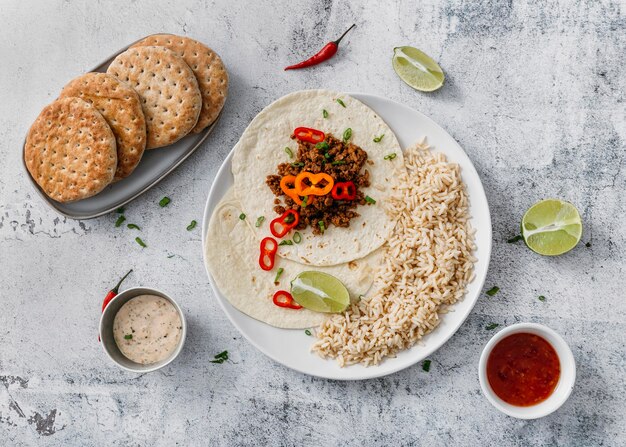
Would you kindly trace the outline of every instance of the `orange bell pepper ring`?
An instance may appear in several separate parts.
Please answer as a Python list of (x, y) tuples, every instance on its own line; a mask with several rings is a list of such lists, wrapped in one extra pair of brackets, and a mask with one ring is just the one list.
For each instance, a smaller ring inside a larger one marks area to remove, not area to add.
[[(309, 195), (322, 196), (331, 192), (334, 184), (334, 180), (330, 175), (323, 173), (314, 174), (309, 172), (301, 172), (295, 177), (294, 188), (296, 193), (300, 196), (311, 196)], [(310, 181), (310, 186), (303, 182), (306, 180)], [(323, 181), (327, 182), (324, 186), (320, 186)]]
[[(283, 192), (294, 201), (297, 205), (301, 206), (303, 202), (298, 194), (295, 189), (295, 184), (296, 176), (291, 175), (287, 175), (282, 178), (280, 182), (280, 186)], [(307, 204), (313, 203), (313, 197), (307, 198)]]

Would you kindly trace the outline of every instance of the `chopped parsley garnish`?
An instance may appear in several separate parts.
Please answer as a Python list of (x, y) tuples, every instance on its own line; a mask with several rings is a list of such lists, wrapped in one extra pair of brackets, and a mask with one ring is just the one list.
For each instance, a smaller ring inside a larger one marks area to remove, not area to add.
[(295, 162), (291, 164), (294, 167), (303, 167), (304, 165), (304, 163), (302, 162)]
[(129, 229), (133, 229), (140, 230), (140, 227), (135, 224), (130, 223), (132, 224), (127, 224), (127, 228)]
[(284, 271), (284, 269), (283, 268), (279, 268), (277, 271), (274, 281), (275, 284), (278, 285), (280, 277)]
[(331, 148), (330, 147), (328, 143), (324, 141), (321, 142), (316, 144), (315, 147), (323, 151), (326, 151)]
[(116, 221), (115, 223), (115, 227), (120, 227), (122, 224), (126, 219), (124, 215), (120, 215)]
[(589, 242), (588, 241), (585, 245), (587, 248), (591, 247), (591, 243)]
[(365, 199), (366, 202), (370, 204), (376, 204), (376, 200), (368, 196), (366, 196)]
[(168, 258), (172, 258), (176, 255), (172, 254), (170, 255), (168, 255), (167, 258), (170, 259)]
[(141, 238), (137, 237), (136, 236), (135, 240), (141, 247), (146, 248), (147, 246), (143, 241)]
[(117, 208), (116, 212), (119, 214), (123, 214), (125, 212), (125, 208), (124, 207), (121, 207)]
[(310, 330), (308, 329), (307, 329), (304, 331), (307, 336), (312, 336), (312, 334)]
[(346, 163), (346, 161), (344, 160), (336, 160), (332, 162), (331, 161), (331, 165), (342, 165)]
[(159, 205), (162, 207), (164, 207), (168, 205), (171, 201), (171, 200), (169, 197), (165, 196), (159, 201)]
[(133, 336), (132, 334), (126, 334), (125, 336), (124, 334), (124, 339), (129, 340), (130, 340), (134, 337)]
[(284, 151), (288, 154), (289, 158), (293, 158), (293, 154), (292, 150), (288, 147), (285, 147)]
[(543, 302), (546, 301), (546, 297), (542, 295), (541, 294), (538, 298), (538, 300)]
[(192, 220), (190, 224), (186, 227), (187, 231), (191, 231), (192, 230), (196, 227), (197, 223), (197, 221), (196, 220)]
[(221, 364), (228, 360), (229, 359), (228, 352), (229, 351), (224, 351), (214, 356), (214, 360), (209, 361), (212, 363)]
[(523, 240), (523, 236), (521, 235), (517, 235), (507, 240), (507, 243), (515, 243), (521, 240)]
[(258, 216), (256, 223), (255, 222), (255, 227), (260, 227), (263, 222), (265, 219), (265, 217), (264, 216), (260, 216), (259, 218)]
[(308, 196), (304, 196), (302, 202), (301, 206), (304, 208), (307, 206), (308, 198)]
[(380, 134), (382, 135), (373, 138), (373, 142), (377, 143), (381, 141), (383, 139), (384, 135), (385, 134)]
[(486, 292), (487, 295), (491, 297), (492, 297), (498, 293), (500, 289), (496, 286), (493, 287), (487, 291)]
[(345, 103), (340, 99), (338, 98), (337, 97), (336, 102), (339, 104), (343, 107), (346, 108), (346, 107)]
[(485, 326), (485, 329), (488, 330), (493, 330), (498, 327), (499, 327), (499, 324), (495, 323), (490, 323), (489, 325)]
[(323, 234), (326, 228), (325, 225), (324, 221), (318, 221), (318, 225), (322, 233)]
[(300, 233), (296, 231), (293, 236), (293, 241), (297, 244), (298, 244), (302, 241), (302, 237)]
[(283, 240), (277, 245), (282, 246), (284, 246), (289, 245), (289, 246), (293, 245), (293, 241), (289, 240)]
[(325, 109), (323, 109), (322, 114), (323, 114), (323, 118), (328, 118), (329, 114), (327, 110)]
[(239, 216), (240, 221), (241, 220), (245, 220), (246, 216), (245, 213), (241, 213)]
[(352, 129), (350, 128), (348, 128), (344, 131), (343, 136), (343, 141), (346, 142), (351, 138), (352, 134)]
[(392, 153), (390, 154), (389, 154), (385, 156), (384, 155), (384, 160), (392, 160), (396, 158), (397, 154), (396, 153)]
[(284, 218), (284, 222), (289, 224), (295, 221), (295, 218), (293, 214), (289, 214)]
[(427, 360), (429, 359), (423, 361), (422, 366), (423, 371), (428, 372), (429, 372), (431, 364), (431, 360)]
[(330, 154), (326, 152), (325, 154), (324, 152), (324, 156), (326, 159), (330, 159), (331, 157), (331, 155)]

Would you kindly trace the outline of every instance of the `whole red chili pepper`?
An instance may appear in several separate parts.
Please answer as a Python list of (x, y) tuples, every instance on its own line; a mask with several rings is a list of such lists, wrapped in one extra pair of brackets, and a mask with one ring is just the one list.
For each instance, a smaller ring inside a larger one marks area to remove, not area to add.
[(271, 221), (269, 228), (272, 234), (277, 238), (281, 238), (285, 236), (289, 231), (297, 226), (299, 222), (299, 216), (298, 212), (292, 209), (288, 209), (279, 217)]
[(260, 247), (260, 251), (259, 264), (262, 269), (268, 271), (272, 270), (274, 266), (275, 259), (275, 255), (277, 251), (278, 247), (276, 240), (270, 237), (267, 237), (261, 240)]
[(131, 269), (122, 277), (115, 287), (108, 292), (104, 299), (102, 306), (102, 311), (105, 311), (104, 310), (109, 303), (119, 292), (119, 287), (120, 287), (122, 283), (126, 278), (133, 270)]
[(317, 53), (308, 59), (304, 61), (297, 64), (288, 66), (284, 70), (298, 69), (316, 65), (331, 58), (336, 54), (338, 50), (338, 46), (340, 42), (343, 38), (352, 28), (356, 26), (354, 23), (348, 30), (343, 33), (339, 39), (332, 41), (328, 43)]
[(353, 201), (356, 197), (356, 185), (351, 181), (346, 182), (339, 182), (335, 184), (332, 190), (332, 197), (337, 200), (346, 200)]
[(286, 291), (280, 290), (275, 293), (273, 297), (273, 301), (276, 306), (293, 309), (302, 309), (302, 306), (295, 302), (292, 295)]
[(325, 139), (325, 135), (322, 131), (315, 129), (304, 127), (299, 127), (294, 130), (295, 137), (302, 141), (313, 143), (322, 143)]

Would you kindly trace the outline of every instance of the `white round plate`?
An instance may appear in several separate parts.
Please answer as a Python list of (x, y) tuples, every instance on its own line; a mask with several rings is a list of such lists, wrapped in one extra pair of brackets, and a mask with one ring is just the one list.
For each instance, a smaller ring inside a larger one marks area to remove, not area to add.
[[(382, 97), (359, 93), (348, 93), (373, 109), (391, 127), (404, 149), (426, 137), (433, 150), (444, 153), (450, 161), (460, 165), (462, 177), (466, 185), (470, 202), (471, 224), (476, 229), (475, 242), (477, 247), (476, 251), (475, 278), (468, 288), (468, 292), (463, 300), (452, 307), (450, 312), (441, 316), (441, 323), (432, 333), (423, 338), (421, 342), (410, 349), (401, 352), (394, 358), (387, 358), (378, 366), (365, 367), (358, 365), (340, 368), (334, 360), (324, 360), (309, 351), (315, 339), (305, 334), (304, 330), (279, 329), (258, 321), (235, 309), (217, 288), (210, 274), (207, 270), (214, 294), (229, 319), (250, 343), (272, 359), (299, 372), (319, 377), (340, 380), (358, 380), (378, 377), (390, 374), (411, 366), (427, 357), (443, 345), (458, 329), (474, 307), (486, 278), (491, 251), (492, 233), (489, 208), (480, 178), (468, 156), (455, 140), (442, 128), (428, 117), (406, 106)], [(234, 184), (231, 170), (232, 150), (219, 170), (210, 191), (204, 213), (202, 229), (203, 256), (208, 225), (212, 212), (225, 193)]]

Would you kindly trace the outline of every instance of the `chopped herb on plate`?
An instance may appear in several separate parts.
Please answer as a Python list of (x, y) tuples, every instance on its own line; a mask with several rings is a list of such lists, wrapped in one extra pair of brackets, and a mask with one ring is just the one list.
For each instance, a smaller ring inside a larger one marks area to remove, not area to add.
[(300, 162), (295, 162), (291, 164), (294, 167), (303, 167), (304, 165), (304, 163)]
[(212, 363), (222, 364), (229, 359), (228, 351), (224, 351), (214, 356), (214, 360), (209, 361)]
[(490, 323), (489, 325), (485, 326), (485, 329), (488, 330), (493, 330), (499, 326), (499, 324), (495, 323)]
[(293, 236), (293, 243), (294, 241), (297, 245), (298, 244), (302, 241), (302, 237), (300, 233), (296, 231)]
[(328, 118), (329, 114), (327, 110), (325, 109), (323, 109), (322, 114), (323, 114), (323, 118)]
[(190, 224), (186, 227), (187, 231), (191, 231), (192, 230), (196, 227), (197, 223), (197, 221), (196, 220), (192, 220)]
[(428, 372), (429, 372), (431, 364), (431, 360), (427, 360), (429, 359), (423, 361), (422, 366), (423, 371)]
[(135, 240), (142, 248), (146, 248), (147, 246), (143, 241), (141, 238), (137, 237), (136, 236)]
[(338, 98), (337, 97), (336, 102), (339, 104), (343, 107), (346, 108), (346, 107), (345, 103), (340, 99)]
[(343, 136), (343, 141), (346, 142), (351, 139), (352, 133), (352, 129), (350, 128), (348, 128), (344, 131)]
[(245, 220), (246, 216), (245, 213), (241, 213), (239, 216), (240, 221), (241, 220)]
[(321, 142), (316, 144), (315, 147), (320, 150), (325, 151), (329, 150), (330, 148), (329, 144), (324, 141)]
[(124, 339), (129, 340), (130, 340), (134, 337), (133, 336), (132, 334), (126, 334), (125, 336), (124, 334)]
[(293, 158), (293, 154), (292, 150), (288, 147), (285, 147), (284, 151), (288, 154), (289, 158)]
[(127, 228), (129, 229), (133, 229), (140, 230), (140, 227), (135, 224), (130, 223), (132, 224), (127, 224)]
[(381, 141), (383, 139), (384, 135), (385, 134), (380, 134), (382, 135), (373, 138), (373, 142), (377, 143)]
[(280, 246), (293, 245), (293, 242), (290, 240), (285, 240), (281, 241), (278, 245)]
[(389, 154), (385, 156), (384, 155), (384, 160), (392, 160), (396, 158), (397, 154), (396, 153), (392, 153), (390, 154)]
[(346, 163), (346, 161), (344, 160), (335, 160), (337, 161), (333, 161), (332, 160), (331, 165), (342, 165)]
[(115, 223), (115, 227), (120, 227), (122, 224), (126, 219), (124, 215), (120, 215), (116, 221)]
[(368, 196), (366, 196), (365, 199), (366, 202), (370, 204), (376, 204), (376, 200)]
[(169, 197), (165, 196), (159, 201), (159, 205), (162, 207), (164, 207), (168, 205), (171, 201), (171, 200)]
[(307, 336), (312, 336), (312, 334), (310, 330), (308, 329), (307, 329), (304, 331)]
[(325, 225), (324, 221), (318, 221), (318, 225), (322, 233), (323, 234), (326, 228)]
[(493, 287), (487, 291), (486, 292), (487, 295), (491, 297), (495, 296), (499, 291), (500, 290), (499, 287), (495, 286)]
[(265, 217), (264, 216), (260, 216), (259, 218), (258, 216), (256, 223), (255, 222), (255, 227), (260, 227), (263, 222), (265, 219)]
[(278, 285), (280, 277), (284, 271), (284, 269), (283, 268), (279, 268), (277, 271), (274, 281), (275, 285)]

